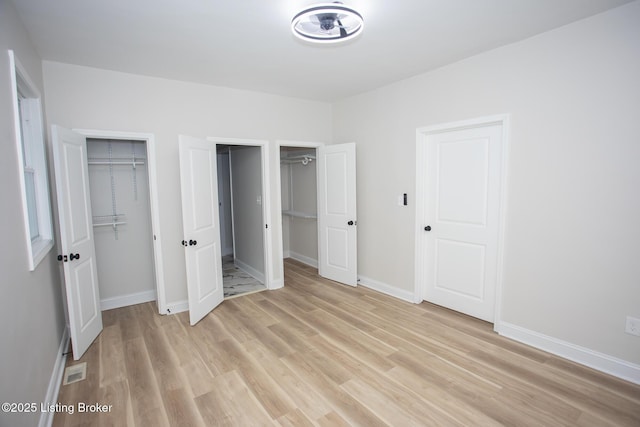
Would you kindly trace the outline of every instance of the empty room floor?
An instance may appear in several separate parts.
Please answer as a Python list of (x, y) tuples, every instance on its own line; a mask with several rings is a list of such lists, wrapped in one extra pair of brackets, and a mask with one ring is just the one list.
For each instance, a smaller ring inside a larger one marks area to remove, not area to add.
[(413, 305), (361, 287), (351, 288), (320, 278), (315, 270), (297, 262), (286, 260), (284, 289), (255, 293), (226, 301), (195, 326), (190, 328), (187, 313), (158, 316), (153, 302), (104, 312), (104, 330), (80, 361), (68, 360), (67, 366), (87, 361), (87, 380), (60, 387), (60, 404), (96, 403), (113, 406), (109, 413), (57, 413), (53, 426), (89, 425), (148, 426), (257, 426), (431, 425), (440, 426), (548, 425), (640, 426), (640, 387), (496, 335), (489, 324), (428, 303)]

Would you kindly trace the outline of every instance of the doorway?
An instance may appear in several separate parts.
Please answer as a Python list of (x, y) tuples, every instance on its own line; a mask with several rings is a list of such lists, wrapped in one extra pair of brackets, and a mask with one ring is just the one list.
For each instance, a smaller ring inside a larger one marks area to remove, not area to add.
[(283, 259), (290, 258), (316, 268), (318, 267), (318, 237), (317, 214), (317, 190), (316, 149), (308, 147), (280, 146), (280, 174), (281, 186)]
[[(124, 299), (120, 298), (110, 300), (100, 301), (105, 310), (128, 305), (138, 304), (142, 302), (155, 300), (159, 314), (169, 314), (165, 294), (164, 274), (162, 250), (162, 240), (160, 232), (160, 208), (158, 199), (158, 190), (155, 136), (150, 133), (132, 132), (86, 129), (74, 129), (73, 131), (85, 137), (88, 151), (90, 141), (112, 141), (112, 147), (122, 151), (122, 155), (131, 166), (128, 170), (130, 178), (126, 178), (130, 184), (120, 184), (131, 187), (131, 196), (134, 200), (138, 196), (138, 204), (143, 203), (140, 199), (140, 192), (147, 194), (144, 202), (148, 207), (148, 218), (151, 234), (144, 237), (151, 239), (152, 248), (151, 253), (153, 259), (151, 268), (153, 276), (153, 299), (148, 289)], [(139, 159), (140, 165), (133, 165), (131, 142), (139, 145), (134, 145), (138, 153), (146, 153), (146, 159)], [(125, 166), (119, 165), (113, 168), (121, 168), (120, 173), (125, 174)], [(146, 184), (146, 189), (135, 188), (139, 183)], [(106, 229), (102, 227), (94, 227), (94, 233), (99, 228)], [(87, 165), (89, 162), (89, 155), (87, 151)], [(99, 215), (95, 211), (91, 215)], [(108, 146), (106, 154), (108, 158)], [(113, 151), (111, 157), (115, 157)]]
[[(301, 184), (296, 180), (288, 188), (286, 182), (290, 179), (287, 168), (281, 167), (281, 172), (276, 176), (281, 180), (278, 186), (280, 210), (285, 212), (280, 216), (282, 236), (275, 241), (282, 249), (283, 258), (287, 255), (295, 255), (304, 263), (317, 266), (319, 276), (351, 286), (357, 286), (357, 233), (356, 190), (356, 143), (333, 144), (328, 146), (318, 143), (308, 143), (288, 141), (276, 141), (276, 147), (285, 165), (290, 161), (300, 162), (304, 167), (315, 164), (316, 195), (316, 218), (313, 218), (313, 203), (310, 196), (312, 192), (307, 183), (306, 190), (302, 190), (302, 199), (306, 201), (301, 206), (310, 212), (296, 210), (296, 192), (289, 194), (289, 189)], [(291, 224), (293, 220), (305, 221), (308, 229), (312, 229), (314, 220), (317, 232), (314, 245), (306, 249), (312, 254), (317, 254), (316, 258), (298, 254), (292, 254)], [(290, 245), (287, 252), (284, 247), (288, 241)], [(307, 169), (310, 181), (312, 169)], [(309, 158), (315, 152), (315, 159)], [(288, 220), (289, 230), (285, 227)]]
[[(252, 252), (258, 246), (262, 247), (262, 271), (263, 283), (266, 289), (272, 289), (271, 254), (267, 244), (271, 242), (268, 146), (268, 141), (210, 137), (205, 139), (179, 134), (180, 181), (182, 197), (183, 227), (187, 285), (190, 324), (195, 325), (224, 300), (221, 237), (220, 205), (218, 181), (218, 145), (236, 146), (240, 163), (247, 158), (258, 159), (247, 168), (242, 166), (234, 167), (234, 149), (230, 149), (230, 163), (231, 179), (237, 183), (245, 180), (247, 175), (259, 175), (258, 184), (246, 192), (235, 191), (246, 205), (238, 205), (237, 214), (259, 218), (261, 230), (251, 228), (252, 237), (240, 236), (243, 230), (236, 226), (234, 230), (234, 255), (243, 257), (248, 253), (259, 266), (259, 256)], [(246, 239), (250, 244), (244, 244), (246, 251), (241, 254), (237, 239)], [(261, 245), (255, 245), (259, 238), (258, 234), (262, 236)], [(234, 169), (240, 172), (236, 175)]]
[[(153, 273), (157, 294), (158, 307), (161, 312), (164, 308), (164, 288), (159, 234), (157, 230), (159, 225), (153, 135), (121, 132), (77, 130), (73, 131), (53, 125), (51, 133), (54, 158), (54, 169), (56, 180), (56, 194), (58, 201), (61, 255), (57, 256), (63, 267), (70, 330), (74, 359), (78, 360), (102, 330), (102, 317), (103, 301), (101, 301), (98, 281), (96, 248), (94, 236), (94, 225), (102, 226), (100, 220), (109, 220), (108, 226), (114, 231), (113, 238), (117, 237), (118, 228), (126, 225), (125, 215), (117, 209), (117, 199), (112, 198), (114, 191), (109, 191), (111, 213), (94, 217), (90, 192), (89, 156), (87, 139), (108, 140), (106, 146), (100, 141), (94, 141), (93, 145), (98, 152), (106, 148), (106, 158), (93, 157), (94, 165), (111, 169), (122, 166), (113, 152), (113, 140), (126, 140), (126, 145), (134, 144), (126, 159), (132, 169), (143, 160), (134, 158), (146, 155), (147, 171), (145, 179), (148, 185), (148, 197), (143, 198), (149, 209), (144, 216), (152, 216), (146, 227), (141, 227), (148, 233), (150, 225), (151, 233), (145, 237), (152, 241)], [(117, 295), (107, 302), (113, 306), (135, 304), (151, 297), (151, 290), (129, 293), (132, 289), (124, 287), (114, 291)], [(115, 174), (110, 171), (108, 180), (110, 188), (115, 188)], [(130, 253), (126, 263), (135, 262), (135, 253)], [(138, 141), (145, 145), (143, 150), (141, 145), (135, 147)], [(140, 188), (136, 186), (134, 193)]]
[(265, 245), (263, 233), (264, 222), (262, 207), (262, 169), (261, 148), (257, 146), (245, 146), (217, 144), (216, 148), (217, 158), (218, 197), (224, 297), (231, 298), (250, 293), (266, 290), (265, 281)]
[(156, 300), (156, 277), (153, 252), (153, 235), (151, 223), (151, 211), (146, 142), (139, 140), (87, 138), (87, 157), (92, 218), (101, 309), (106, 310)]
[(502, 261), (501, 257), (504, 228), (506, 141), (507, 116), (494, 116), (467, 121), (417, 129), (416, 203), (416, 303), (425, 300), (491, 322), (499, 318)]

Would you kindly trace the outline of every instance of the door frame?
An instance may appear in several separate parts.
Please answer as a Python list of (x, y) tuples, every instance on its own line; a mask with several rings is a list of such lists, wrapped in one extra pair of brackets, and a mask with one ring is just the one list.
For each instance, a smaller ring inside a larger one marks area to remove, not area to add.
[(497, 261), (497, 273), (495, 294), (494, 327), (501, 322), (503, 283), (503, 269), (507, 198), (507, 171), (509, 123), (510, 118), (509, 114), (500, 114), (496, 115), (486, 116), (460, 121), (451, 122), (416, 128), (416, 208), (414, 229), (415, 234), (414, 287), (414, 303), (420, 303), (425, 300), (427, 271), (422, 261), (427, 255), (426, 244), (427, 237), (423, 231), (423, 226), (422, 222), (425, 214), (427, 201), (425, 181), (427, 174), (424, 167), (427, 160), (427, 137), (436, 134), (498, 124), (502, 126), (502, 141), (499, 211)]
[[(278, 210), (279, 215), (276, 215), (275, 223), (278, 231), (275, 243), (277, 252), (280, 256), (278, 267), (280, 270), (279, 275), (281, 284), (279, 287), (284, 286), (284, 251), (283, 238), (282, 213), (281, 174), (279, 166), (276, 175), (276, 179), (275, 198), (274, 203)], [(275, 140), (275, 148), (277, 155), (278, 166), (280, 165), (280, 159), (281, 147), (286, 147), (307, 148), (316, 150), (320, 147), (325, 146), (325, 143), (313, 142), (308, 142), (288, 140)]]
[(156, 287), (156, 301), (159, 314), (167, 314), (166, 293), (163, 265), (162, 249), (160, 227), (159, 205), (156, 160), (156, 150), (154, 134), (148, 133), (129, 132), (102, 130), (85, 129), (71, 129), (75, 132), (89, 138), (99, 139), (130, 140), (142, 141), (145, 143), (147, 156), (146, 162), (149, 185), (149, 193), (151, 217), (151, 225), (153, 237), (153, 249)]
[[(265, 289), (272, 290), (283, 286), (277, 286), (277, 282), (273, 277), (272, 259), (273, 259), (271, 239), (273, 225), (271, 221), (271, 202), (269, 156), (269, 141), (265, 140), (236, 138), (214, 137), (207, 137), (206, 140), (218, 145), (254, 146), (261, 148), (262, 182), (262, 210), (263, 222), (265, 226), (263, 230), (264, 273)], [(234, 254), (235, 252), (235, 241), (234, 243)]]

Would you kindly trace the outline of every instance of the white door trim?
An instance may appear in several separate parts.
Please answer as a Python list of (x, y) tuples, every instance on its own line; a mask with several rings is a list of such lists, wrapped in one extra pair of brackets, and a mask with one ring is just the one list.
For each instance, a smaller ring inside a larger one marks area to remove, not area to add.
[[(282, 215), (280, 214), (275, 217), (275, 224), (277, 232), (275, 244), (275, 248), (279, 257), (278, 267), (279, 269), (278, 274), (280, 287), (284, 286), (284, 257), (283, 240), (282, 219)], [(279, 166), (280, 156), (281, 147), (289, 147), (312, 148), (316, 149), (326, 144), (318, 142), (310, 142), (287, 140), (275, 140), (275, 151), (277, 155), (276, 159)], [(276, 179), (275, 195), (274, 204), (278, 209), (278, 213), (282, 212), (281, 176), (279, 167), (277, 168)], [(317, 161), (316, 163), (316, 176), (317, 174)]]
[(423, 302), (425, 293), (424, 284), (426, 283), (425, 272), (421, 262), (426, 255), (426, 237), (423, 230), (422, 218), (424, 218), (426, 205), (425, 194), (426, 171), (424, 169), (423, 164), (426, 154), (426, 142), (427, 136), (440, 133), (498, 124), (502, 125), (502, 149), (500, 185), (498, 255), (497, 277), (496, 286), (494, 318), (494, 327), (501, 322), (502, 302), (503, 270), (507, 188), (507, 162), (508, 154), (509, 114), (500, 114), (417, 128), (416, 133), (416, 205), (415, 228), (414, 295), (414, 303)]
[(271, 221), (271, 202), (269, 156), (269, 140), (235, 138), (215, 137), (208, 137), (205, 139), (219, 145), (227, 145), (256, 146), (261, 148), (262, 176), (262, 207), (263, 219), (266, 226), (263, 228), (264, 262), (265, 269), (264, 274), (265, 287), (269, 290), (276, 289), (283, 286), (274, 281), (272, 262), (273, 258), (272, 247), (272, 233), (273, 225)]
[(157, 307), (160, 314), (168, 314), (166, 302), (166, 291), (164, 277), (159, 212), (157, 172), (156, 163), (156, 151), (154, 134), (148, 133), (127, 132), (117, 131), (85, 129), (73, 129), (73, 131), (90, 138), (132, 140), (144, 141), (146, 146), (147, 156), (147, 168), (149, 184), (149, 190), (152, 232), (154, 237), (153, 245), (156, 288)]

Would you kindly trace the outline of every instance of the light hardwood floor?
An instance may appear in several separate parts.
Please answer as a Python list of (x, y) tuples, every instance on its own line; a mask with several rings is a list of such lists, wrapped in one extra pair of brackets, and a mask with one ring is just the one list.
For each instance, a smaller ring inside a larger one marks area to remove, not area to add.
[(158, 316), (153, 302), (104, 312), (104, 330), (82, 359), (67, 365), (87, 361), (87, 380), (60, 387), (60, 404), (97, 403), (113, 406), (109, 414), (76, 413), (57, 413), (53, 426), (308, 426), (381, 425), (498, 426), (640, 426), (640, 387), (503, 338), (494, 333), (490, 324), (429, 304), (412, 305), (360, 287), (353, 289), (318, 278), (316, 270), (292, 261), (286, 261), (286, 288), (243, 296), (225, 302), (194, 327), (188, 326), (188, 315)]

